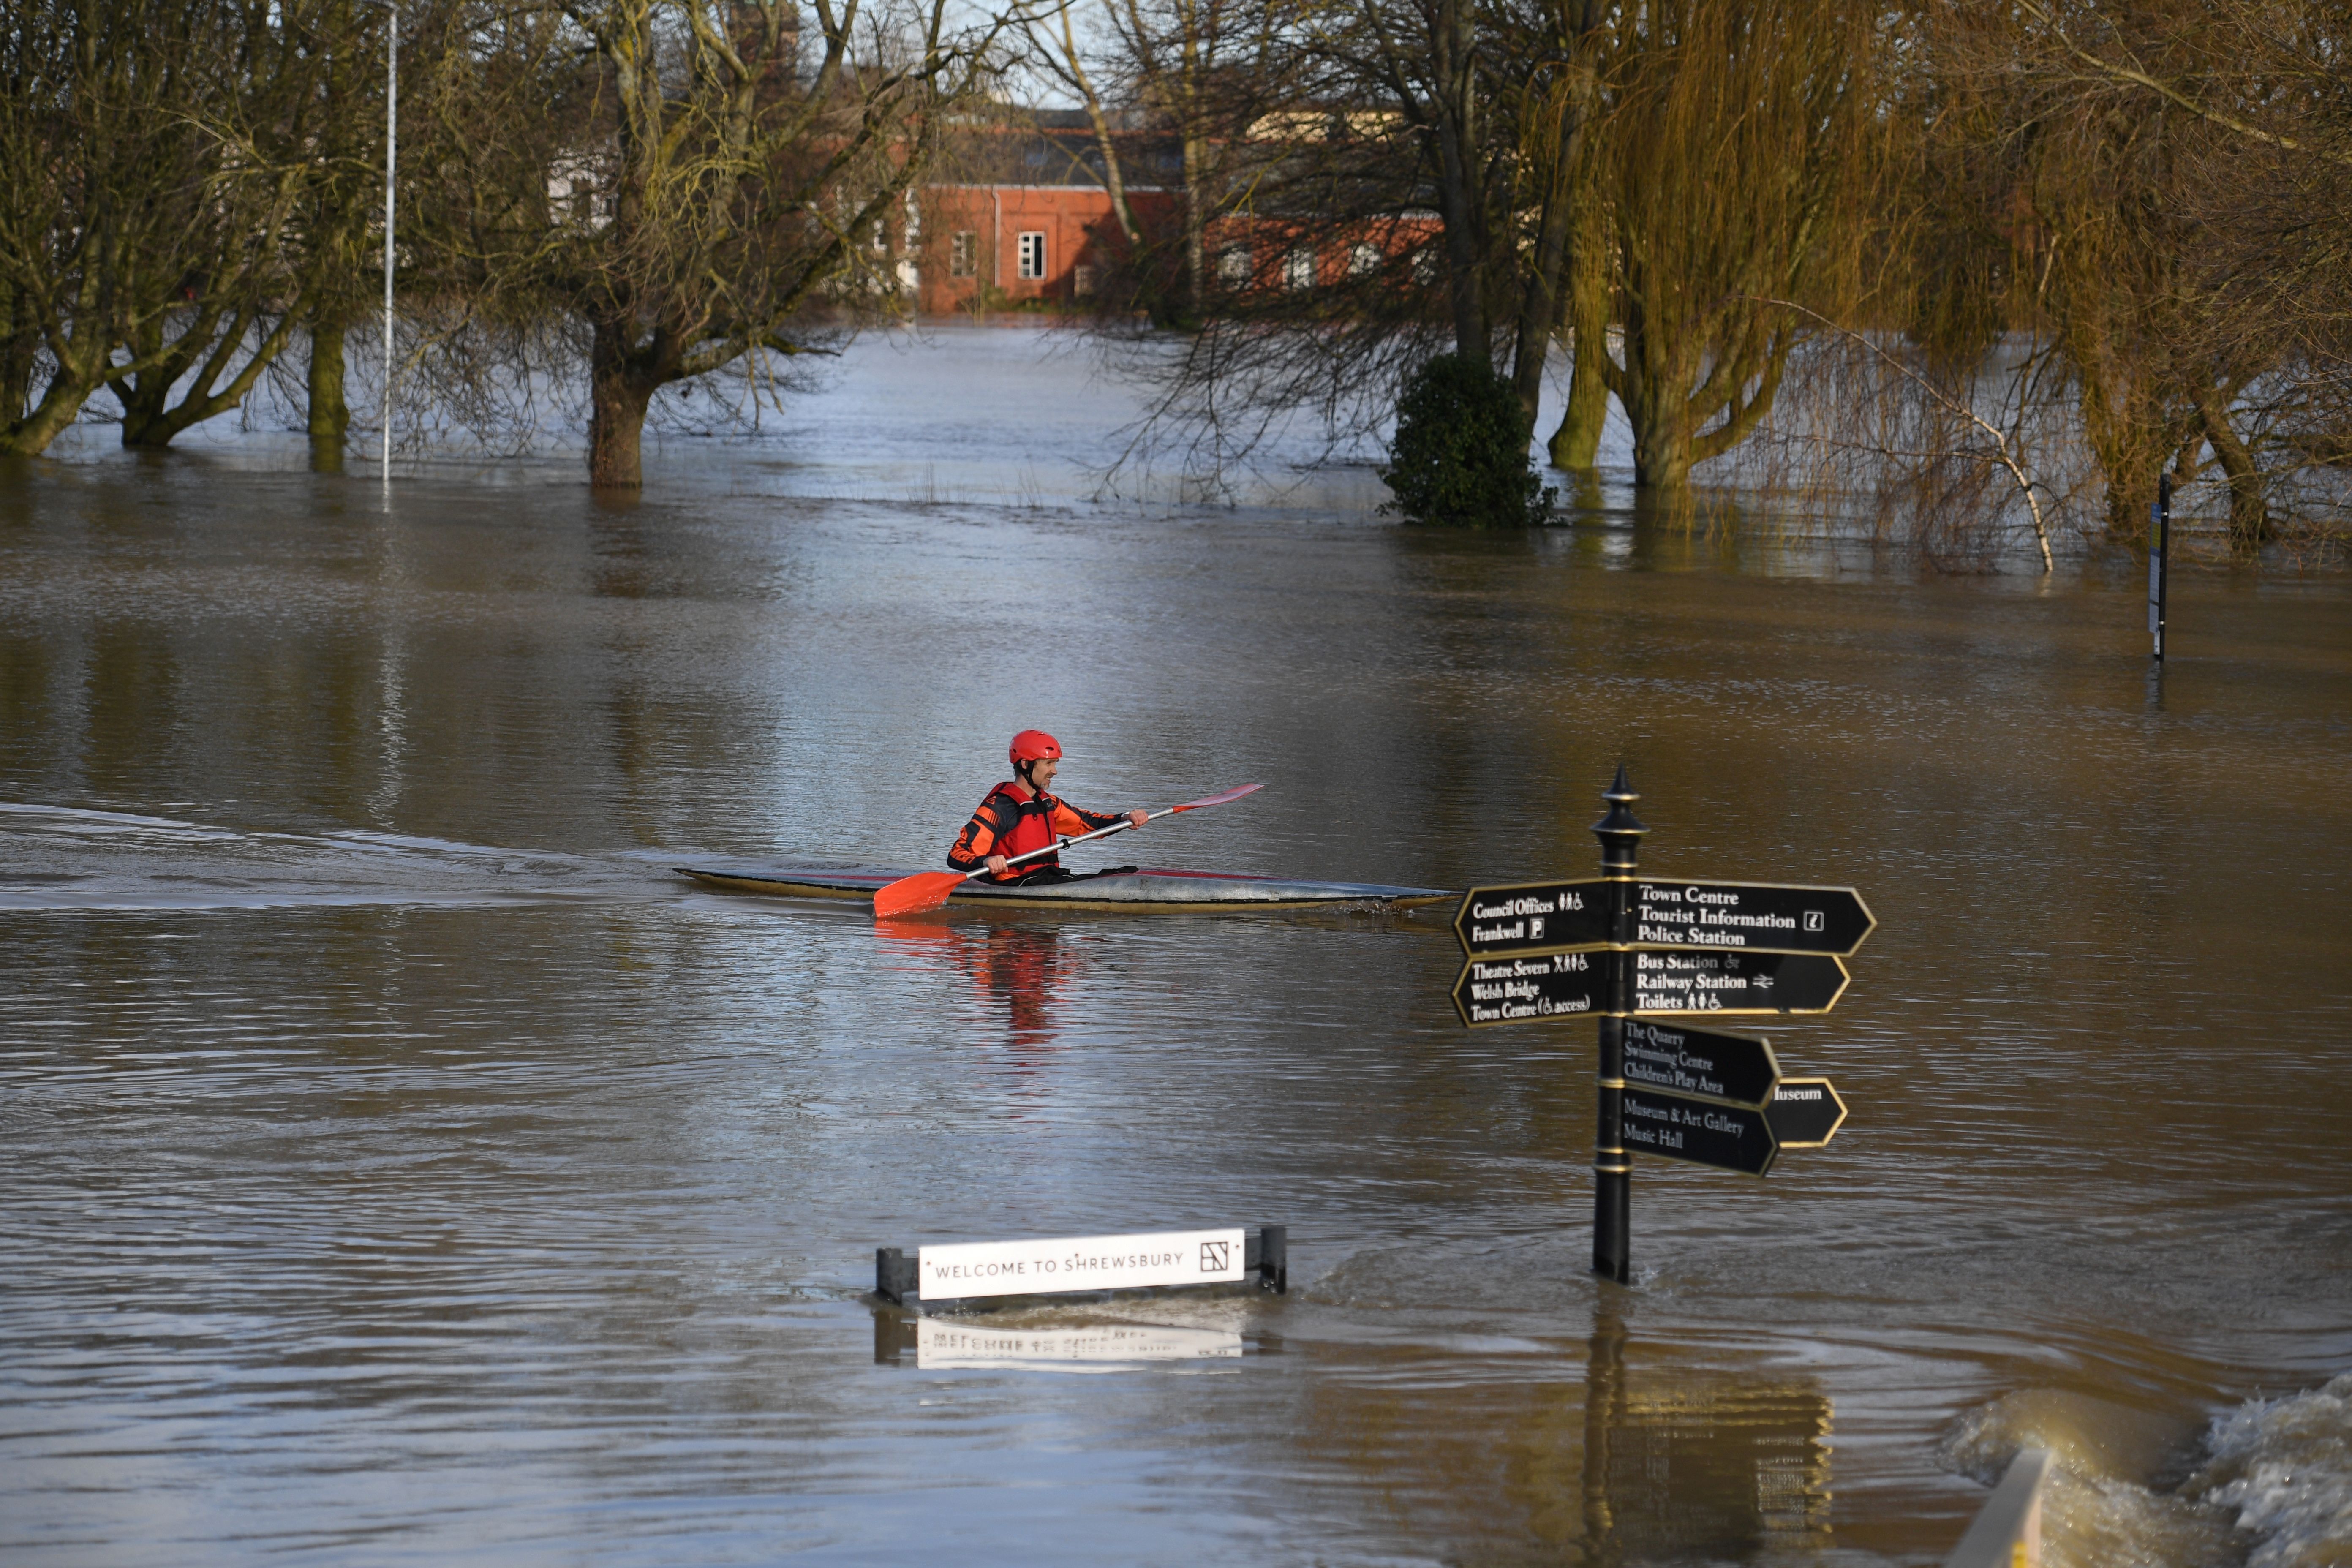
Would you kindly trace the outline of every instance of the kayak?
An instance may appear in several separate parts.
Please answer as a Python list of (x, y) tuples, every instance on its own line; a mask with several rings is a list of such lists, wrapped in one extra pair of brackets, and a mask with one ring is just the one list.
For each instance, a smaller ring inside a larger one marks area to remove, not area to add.
[[(1409, 908), (1449, 900), (1459, 896), (1441, 889), (1266, 877), (1250, 874), (1151, 868), (1122, 868), (1060, 882), (1002, 887), (976, 880), (961, 884), (950, 897), (950, 903), (1003, 907), (1152, 912), (1194, 912), (1217, 910), (1346, 907)], [(915, 872), (880, 868), (799, 866), (744, 859), (727, 859), (674, 867), (681, 874), (718, 889), (789, 897), (869, 900), (877, 889)]]

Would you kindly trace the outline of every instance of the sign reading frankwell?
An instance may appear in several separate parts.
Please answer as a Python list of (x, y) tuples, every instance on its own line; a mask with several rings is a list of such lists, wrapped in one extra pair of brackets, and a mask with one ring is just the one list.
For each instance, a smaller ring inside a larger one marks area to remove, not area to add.
[[(1876, 923), (1856, 892), (1849, 888), (1641, 879), (1629, 879), (1629, 945), (1851, 955)], [(1471, 889), (1456, 914), (1455, 930), (1464, 952), (1472, 958), (1610, 946), (1612, 938), (1607, 893), (1611, 882), (1594, 879)]]
[(1241, 1227), (1223, 1229), (920, 1247), (918, 1250), (919, 1293), (927, 1300), (1136, 1289), (1242, 1280), (1244, 1277), (1244, 1237)]

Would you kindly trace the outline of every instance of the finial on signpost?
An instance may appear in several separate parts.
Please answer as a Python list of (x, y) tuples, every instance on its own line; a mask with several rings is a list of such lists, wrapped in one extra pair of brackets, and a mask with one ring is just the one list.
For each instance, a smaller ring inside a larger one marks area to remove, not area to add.
[(1601, 861), (1604, 875), (1630, 872), (1634, 865), (1639, 840), (1649, 829), (1632, 813), (1631, 805), (1641, 797), (1630, 788), (1625, 765), (1621, 762), (1612, 783), (1601, 796), (1609, 805), (1609, 812), (1591, 829), (1602, 845)]

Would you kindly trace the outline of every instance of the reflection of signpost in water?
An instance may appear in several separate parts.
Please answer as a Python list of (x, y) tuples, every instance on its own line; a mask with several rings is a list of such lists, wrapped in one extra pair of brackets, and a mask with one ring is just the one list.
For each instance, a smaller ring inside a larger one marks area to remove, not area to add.
[(1601, 878), (1471, 889), (1454, 923), (1467, 960), (1451, 995), (1464, 1024), (1471, 1028), (1591, 1015), (1599, 1018), (1594, 1269), (1622, 1283), (1629, 1276), (1631, 1152), (1636, 1151), (1763, 1176), (1783, 1148), (1825, 1145), (1844, 1120), (1845, 1107), (1825, 1079), (1783, 1079), (1767, 1042), (1640, 1021), (1663, 1015), (1827, 1013), (1850, 981), (1843, 963), (1874, 929), (1874, 919), (1853, 889), (1800, 885), (1678, 881), (1635, 876), (1639, 839), (1648, 830), (1630, 811), (1634, 795), (1622, 766), (1605, 796), (1611, 810), (1593, 830), (1601, 846)]

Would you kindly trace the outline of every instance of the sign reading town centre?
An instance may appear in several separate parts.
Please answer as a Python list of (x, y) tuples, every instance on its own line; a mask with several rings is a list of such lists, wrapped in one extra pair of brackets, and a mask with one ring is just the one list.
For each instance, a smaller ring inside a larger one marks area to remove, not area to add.
[(1286, 1226), (1270, 1226), (923, 1246), (909, 1258), (902, 1248), (880, 1248), (877, 1255), (877, 1293), (906, 1306), (956, 1304), (1003, 1298), (1080, 1294), (1237, 1283), (1255, 1279), (1263, 1289), (1281, 1293), (1286, 1287)]
[[(1726, 952), (1636, 952), (1631, 955), (1630, 1014), (1816, 1014), (1829, 1011), (1847, 986), (1849, 975), (1839, 958), (1807, 954)], [(1467, 961), (1452, 994), (1465, 1026), (1475, 1027), (1606, 1011), (1609, 953), (1576, 952)]]
[[(1851, 955), (1875, 926), (1874, 919), (1852, 888), (1724, 882), (1689, 882), (1639, 879), (1623, 883), (1630, 901), (1626, 945)], [(1469, 958), (1612, 946), (1611, 881), (1593, 879), (1473, 889), (1465, 899), (1454, 922), (1458, 938)]]

